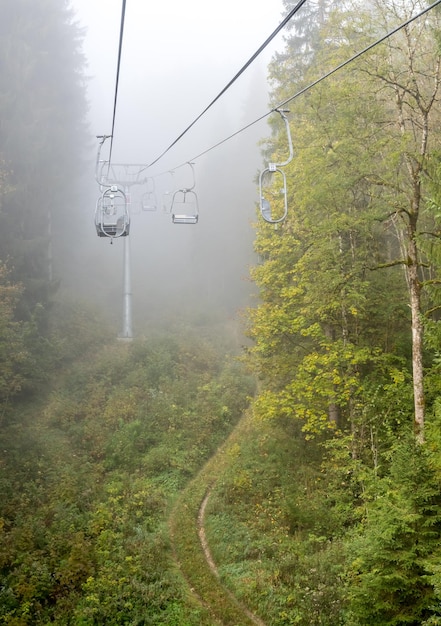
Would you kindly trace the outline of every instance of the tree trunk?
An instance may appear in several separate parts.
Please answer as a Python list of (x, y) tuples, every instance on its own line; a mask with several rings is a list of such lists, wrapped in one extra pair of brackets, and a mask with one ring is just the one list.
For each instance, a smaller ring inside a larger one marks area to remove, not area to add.
[(424, 425), (425, 403), (424, 392), (423, 353), (423, 326), (421, 316), (421, 306), (420, 297), (421, 287), (418, 275), (417, 245), (413, 234), (409, 239), (408, 248), (408, 260), (407, 273), (410, 299), (411, 313), (412, 341), (412, 360), (414, 403), (414, 428), (416, 440), (420, 443), (424, 443)]

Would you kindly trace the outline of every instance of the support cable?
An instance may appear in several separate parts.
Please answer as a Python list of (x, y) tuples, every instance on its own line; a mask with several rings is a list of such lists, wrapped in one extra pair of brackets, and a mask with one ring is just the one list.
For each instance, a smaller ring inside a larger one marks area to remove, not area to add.
[(119, 80), (122, 51), (122, 47), (124, 30), (125, 15), (126, 7), (126, 0), (122, 0), (121, 22), (120, 27), (119, 48), (118, 52), (117, 67), (115, 87), (113, 115), (112, 124), (110, 149), (109, 152), (108, 169), (110, 169), (113, 145), (115, 123), (118, 94)]
[(249, 66), (273, 39), (286, 25), (307, 0), (299, 0), (296, 5), (273, 32), (243, 66), (229, 82), (219, 93), (206, 107), (180, 135), (155, 159), (148, 165), (144, 167), (142, 171), (151, 167), (159, 161), (200, 119), (234, 83)]
[[(414, 21), (418, 19), (435, 7), (441, 4), (441, 0), (436, 1), (384, 35), (331, 70), (300, 90), (296, 93), (277, 105), (269, 111), (227, 137), (213, 145), (197, 155), (192, 157), (190, 161), (195, 161), (209, 152), (215, 149), (267, 117), (272, 113), (282, 108), (295, 99), (302, 95), (354, 61), (404, 28)], [(175, 170), (186, 165), (188, 161), (172, 169)], [(162, 157), (159, 157), (154, 163)]]
[(407, 26), (414, 21), (421, 17), (441, 3), (441, 0), (437, 0), (415, 15), (399, 25), (374, 42), (355, 54), (351, 57), (337, 66), (303, 89), (284, 101), (278, 104), (271, 112), (275, 111), (279, 108), (284, 106), (293, 100), (312, 88), (338, 71), (342, 69), (375, 47)]

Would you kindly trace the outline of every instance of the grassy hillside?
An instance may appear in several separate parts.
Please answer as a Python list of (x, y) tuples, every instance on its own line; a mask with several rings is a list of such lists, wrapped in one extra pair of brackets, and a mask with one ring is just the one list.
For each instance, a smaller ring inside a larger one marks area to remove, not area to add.
[(253, 384), (237, 364), (207, 341), (187, 333), (184, 337), (163, 334), (130, 344), (106, 343), (93, 355), (78, 359), (59, 376), (50, 390), (38, 400), (16, 404), (1, 432), (2, 462), (1, 466), (0, 543), (0, 623), (14, 625), (55, 623), (60, 624), (212, 624), (211, 616), (204, 622), (204, 610), (190, 594), (172, 556), (166, 520), (177, 495), (235, 426), (253, 392)]
[(431, 626), (441, 623), (440, 531), (441, 527), (441, 442), (436, 414), (427, 433), (427, 445), (418, 447), (404, 427), (373, 464), (353, 454), (349, 438), (337, 431), (306, 438), (299, 420), (277, 416), (263, 421), (253, 410), (254, 381), (221, 340), (209, 327), (161, 332), (131, 343), (118, 343), (76, 313), (71, 321), (53, 328), (59, 368), (35, 391), (5, 405), (0, 440), (2, 455), (0, 470), (0, 623), (11, 626), (56, 624), (90, 626), (123, 624), (177, 626), (394, 625), (409, 624)]

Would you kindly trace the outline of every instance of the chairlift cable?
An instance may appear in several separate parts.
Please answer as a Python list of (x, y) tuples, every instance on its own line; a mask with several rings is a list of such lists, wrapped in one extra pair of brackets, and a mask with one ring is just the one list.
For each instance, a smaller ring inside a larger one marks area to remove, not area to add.
[[(413, 22), (421, 17), (432, 9), (441, 4), (441, 0), (434, 0), (436, 1), (422, 10), (418, 13), (396, 27), (346, 60), (299, 91), (256, 119), (210, 147), (189, 160), (193, 162), (213, 150), (217, 148), (228, 141), (264, 119), (277, 110), (282, 108), (289, 103), (348, 65), (369, 51)], [(188, 161), (173, 168), (175, 170), (186, 165)]]
[(119, 80), (122, 51), (122, 47), (124, 30), (125, 15), (126, 7), (126, 0), (122, 0), (121, 22), (120, 27), (119, 47), (118, 52), (117, 67), (115, 87), (114, 100), (113, 116), (112, 123), (111, 140), (109, 153), (108, 168), (110, 169), (113, 145), (115, 123), (118, 94)]
[(194, 120), (159, 156), (141, 170), (142, 171), (151, 167), (155, 164), (179, 141), (220, 98), (233, 84), (242, 74), (257, 57), (267, 46), (277, 34), (281, 31), (307, 0), (299, 0), (296, 5), (288, 14), (273, 32), (258, 49), (248, 60), (230, 81)]
[[(404, 28), (414, 21), (418, 19), (441, 3), (441, 0), (437, 0), (424, 9), (387, 33), (374, 42), (370, 44), (360, 51), (356, 53), (351, 57), (337, 66), (303, 89), (298, 92), (294, 95), (277, 105), (276, 109), (284, 106), (301, 95), (346, 66), (356, 60), (364, 54), (368, 52), (378, 45)], [(275, 110), (274, 108), (271, 112)]]

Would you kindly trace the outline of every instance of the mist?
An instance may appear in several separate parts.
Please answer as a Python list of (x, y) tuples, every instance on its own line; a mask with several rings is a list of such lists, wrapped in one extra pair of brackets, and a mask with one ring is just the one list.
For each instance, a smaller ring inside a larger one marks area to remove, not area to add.
[[(258, 197), (256, 177), (263, 165), (258, 142), (270, 133), (266, 119), (223, 141), (269, 111), (267, 66), (277, 42), (262, 54), (197, 123), (170, 150), (166, 149), (215, 97), (272, 32), (281, 20), (281, 5), (272, 2), (270, 21), (267, 14), (260, 20), (233, 22), (241, 36), (227, 30), (231, 22), (227, 5), (215, 21), (211, 12), (195, 1), (188, 5), (189, 13), (181, 15), (178, 4), (171, 2), (168, 21), (161, 14), (142, 21), (140, 3), (128, 3), (123, 41), (116, 117), (112, 119), (121, 7), (119, 2), (108, 3), (105, 32), (98, 33), (99, 13), (81, 0), (76, 0), (72, 5), (80, 24), (85, 26), (84, 52), (87, 57), (90, 143), (87, 147), (81, 210), (83, 216), (74, 261), (63, 277), (61, 290), (95, 302), (104, 309), (119, 332), (122, 312), (123, 238), (112, 240), (96, 237), (94, 225), (95, 206), (100, 191), (95, 179), (96, 135), (109, 134), (113, 120), (115, 125), (111, 164), (149, 164), (165, 150), (166, 154), (147, 171), (153, 180), (156, 211), (142, 211), (142, 195), (153, 186), (131, 185), (130, 190), (130, 258), (134, 335), (143, 334), (154, 324), (182, 319), (198, 321), (208, 315), (225, 320), (237, 320), (241, 310), (253, 302), (254, 290), (248, 271), (256, 261), (253, 251), (254, 224)], [(195, 187), (199, 208), (199, 220), (197, 225), (176, 225), (165, 208), (174, 191), (192, 186), (190, 162), (194, 163)], [(102, 156), (108, 158), (107, 143)], [(260, 12), (254, 3), (254, 17)]]

